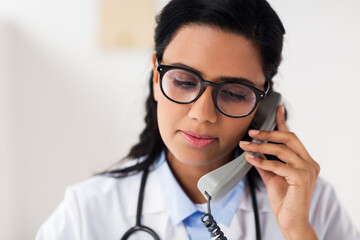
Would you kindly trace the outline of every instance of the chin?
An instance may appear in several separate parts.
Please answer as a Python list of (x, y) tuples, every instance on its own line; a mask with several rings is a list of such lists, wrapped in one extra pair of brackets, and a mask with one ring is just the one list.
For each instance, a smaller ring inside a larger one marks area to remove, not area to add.
[[(176, 160), (186, 165), (191, 166), (198, 167), (205, 166), (209, 164), (211, 164), (221, 159), (221, 157), (217, 156), (213, 156), (207, 152), (201, 152), (194, 150), (197, 152), (191, 151), (179, 151), (182, 153), (176, 153), (172, 152)], [(200, 151), (204, 151), (204, 148), (203, 150)]]

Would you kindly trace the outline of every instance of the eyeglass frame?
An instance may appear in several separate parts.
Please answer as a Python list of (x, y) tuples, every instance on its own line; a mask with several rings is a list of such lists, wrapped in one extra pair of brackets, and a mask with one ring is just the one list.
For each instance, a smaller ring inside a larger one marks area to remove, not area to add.
[[(249, 84), (236, 81), (227, 81), (220, 83), (216, 83), (203, 79), (200, 73), (192, 69), (180, 66), (166, 65), (160, 64), (160, 59), (156, 57), (156, 68), (160, 76), (160, 88), (164, 96), (171, 101), (180, 104), (188, 104), (194, 102), (202, 95), (205, 90), (205, 85), (209, 85), (215, 88), (215, 91), (213, 91), (212, 95), (215, 107), (224, 115), (233, 118), (242, 118), (247, 116), (251, 114), (257, 107), (261, 100), (265, 99), (268, 93), (270, 88), (270, 84), (267, 79), (265, 83), (266, 87), (265, 91), (259, 89)], [(228, 114), (221, 110), (217, 103), (217, 94), (220, 88), (229, 84), (237, 84), (245, 86), (251, 89), (255, 93), (256, 99), (254, 106), (250, 112), (244, 115), (238, 116), (233, 116)], [(169, 71), (174, 69), (178, 69), (183, 70), (189, 72), (193, 74), (200, 79), (201, 87), (198, 95), (192, 100), (188, 102), (180, 102), (170, 98), (165, 92), (162, 85), (162, 81), (165, 74)]]

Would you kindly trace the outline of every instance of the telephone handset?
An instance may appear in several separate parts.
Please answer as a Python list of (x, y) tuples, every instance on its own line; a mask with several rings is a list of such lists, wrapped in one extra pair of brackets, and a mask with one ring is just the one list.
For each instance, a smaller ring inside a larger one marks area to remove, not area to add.
[[(245, 158), (245, 152), (238, 157), (226, 164), (205, 175), (200, 178), (197, 185), (200, 192), (204, 195), (205, 199), (211, 198), (212, 202), (216, 202), (226, 195), (247, 173), (251, 169), (252, 165), (247, 162)], [(274, 130), (276, 125), (276, 114), (277, 106), (280, 105), (281, 96), (278, 92), (271, 91), (264, 100), (261, 101), (259, 108), (258, 108), (251, 125), (255, 129), (270, 131)], [(252, 142), (258, 143), (263, 142), (258, 140), (253, 139)], [(256, 156), (259, 156), (259, 153), (252, 153)]]

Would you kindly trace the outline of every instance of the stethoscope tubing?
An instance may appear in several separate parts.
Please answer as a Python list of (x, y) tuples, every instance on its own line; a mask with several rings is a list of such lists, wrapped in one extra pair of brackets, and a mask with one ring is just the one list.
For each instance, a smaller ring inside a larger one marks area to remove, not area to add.
[(121, 238), (121, 240), (126, 240), (134, 233), (140, 231), (145, 232), (152, 236), (155, 240), (160, 240), (159, 236), (157, 235), (155, 231), (148, 227), (141, 224), (141, 217), (142, 213), (145, 188), (146, 183), (149, 170), (149, 169), (150, 168), (146, 167), (143, 172), (139, 192), (137, 207), (136, 219), (136, 223), (134, 227), (130, 228)]

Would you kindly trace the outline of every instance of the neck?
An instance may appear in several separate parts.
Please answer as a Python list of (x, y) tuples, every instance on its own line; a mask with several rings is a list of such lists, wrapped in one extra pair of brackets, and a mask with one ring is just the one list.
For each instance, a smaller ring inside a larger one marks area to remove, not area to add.
[(176, 159), (174, 155), (168, 150), (167, 154), (167, 160), (170, 168), (176, 179), (184, 191), (191, 200), (195, 203), (204, 203), (207, 201), (200, 192), (197, 187), (197, 183), (200, 178), (204, 175), (220, 167), (231, 160), (233, 154), (232, 152), (226, 156), (211, 163), (203, 166), (194, 166), (188, 165)]

